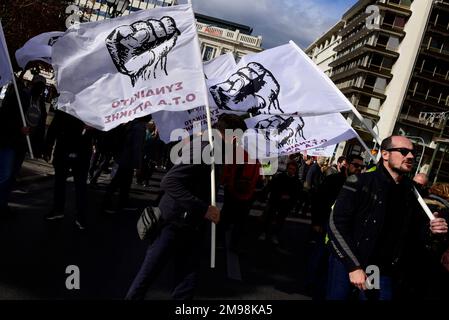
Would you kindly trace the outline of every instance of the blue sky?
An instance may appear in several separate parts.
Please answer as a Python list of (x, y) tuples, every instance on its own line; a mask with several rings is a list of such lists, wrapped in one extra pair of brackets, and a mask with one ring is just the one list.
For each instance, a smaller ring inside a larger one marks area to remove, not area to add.
[(253, 28), (253, 35), (263, 35), (263, 48), (270, 48), (279, 45), (284, 44), (290, 40), (295, 41), (301, 48), (305, 48), (338, 21), (344, 12), (357, 2), (357, 0), (192, 0), (195, 11), (201, 13), (208, 15), (242, 24), (248, 25)]

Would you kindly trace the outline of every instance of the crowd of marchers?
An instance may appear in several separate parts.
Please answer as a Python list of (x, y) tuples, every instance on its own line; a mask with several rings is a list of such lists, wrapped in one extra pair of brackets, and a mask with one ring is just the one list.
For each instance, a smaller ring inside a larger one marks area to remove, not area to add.
[[(133, 120), (106, 132), (95, 130), (68, 113), (48, 109), (44, 103), (52, 100), (54, 93), (46, 88), (44, 78), (36, 74), (31, 82), (19, 81), (19, 90), (26, 122), (24, 126), (12, 85), (8, 88), (0, 109), (0, 213), (3, 223), (16, 214), (8, 204), (15, 180), (26, 157), (28, 136), (35, 157), (52, 163), (54, 170), (53, 206), (44, 215), (49, 224), (65, 217), (65, 198), (67, 179), (72, 175), (76, 193), (76, 226), (83, 232), (90, 232), (87, 217), (89, 188), (94, 188), (101, 176), (109, 176), (100, 211), (105, 214), (124, 213), (132, 206), (129, 193), (135, 182), (148, 188), (155, 168), (164, 171), (160, 195), (154, 204), (160, 208), (162, 215), (158, 233), (150, 242), (141, 266), (129, 288), (126, 299), (142, 299), (170, 259), (175, 258), (173, 299), (193, 299), (198, 280), (203, 235), (211, 221), (218, 225), (218, 239), (238, 255), (251, 209), (256, 201), (264, 203), (262, 230), (257, 239), (280, 245), (286, 219), (290, 216), (311, 220), (309, 241), (312, 247), (308, 260), (307, 277), (309, 293), (314, 299), (345, 300), (388, 300), (413, 298), (440, 299), (449, 297), (449, 245), (448, 238), (449, 186), (440, 182), (430, 186), (426, 174), (412, 175), (415, 157), (413, 142), (402, 136), (390, 136), (383, 140), (380, 149), (381, 157), (377, 165), (366, 165), (362, 156), (352, 154), (338, 158), (334, 166), (322, 157), (310, 157), (299, 154), (284, 157), (277, 174), (264, 177), (261, 163), (249, 161), (249, 155), (243, 150), (246, 162), (216, 165), (216, 182), (224, 191), (223, 207), (211, 206), (210, 164), (173, 164), (170, 158), (170, 146), (160, 140), (157, 128), (150, 115)], [(242, 141), (224, 134), (226, 129), (247, 129), (244, 120), (237, 115), (223, 114), (215, 126), (223, 138), (222, 144), (232, 146), (233, 150), (243, 149)], [(429, 219), (413, 194), (416, 187), (434, 214), (434, 219)], [(374, 288), (370, 282), (373, 278), (367, 269), (375, 265), (379, 271)], [(198, 136), (193, 139), (201, 139), (201, 149), (209, 144)]]

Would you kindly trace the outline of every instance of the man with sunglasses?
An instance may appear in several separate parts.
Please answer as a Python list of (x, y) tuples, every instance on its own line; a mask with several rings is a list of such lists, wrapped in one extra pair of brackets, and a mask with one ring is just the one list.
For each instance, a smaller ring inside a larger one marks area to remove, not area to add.
[[(413, 169), (414, 151), (412, 142), (404, 136), (390, 136), (381, 142), (381, 159), (375, 171), (349, 177), (340, 192), (329, 220), (329, 235), (331, 247), (331, 256), (329, 260), (327, 298), (333, 300), (342, 300), (349, 299), (353, 291), (361, 298), (388, 300), (406, 295), (402, 289), (406, 287), (409, 266), (414, 262), (411, 258), (415, 249), (425, 246), (427, 242), (436, 236), (448, 233), (447, 221), (438, 217), (429, 222), (413, 194), (413, 182), (406, 176)], [(372, 287), (372, 282), (367, 288), (367, 276), (365, 272), (368, 266), (377, 266), (380, 273), (379, 286)], [(425, 230), (430, 227), (430, 233)]]

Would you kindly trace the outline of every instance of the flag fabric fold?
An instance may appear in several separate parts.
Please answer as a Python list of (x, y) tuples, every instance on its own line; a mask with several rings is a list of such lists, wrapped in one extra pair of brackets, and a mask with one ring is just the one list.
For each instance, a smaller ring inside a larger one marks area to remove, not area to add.
[(72, 26), (53, 46), (52, 64), (56, 73), (57, 85), (60, 96), (58, 100), (58, 108), (80, 119), (90, 126), (105, 131), (112, 129), (118, 125), (160, 110), (178, 111), (192, 109), (204, 105), (207, 97), (203, 89), (204, 79), (201, 57), (199, 50), (196, 26), (191, 5), (179, 5), (170, 7), (143, 10), (122, 17)]
[(292, 154), (309, 149), (324, 148), (353, 138), (358, 135), (347, 122), (342, 115), (338, 113), (307, 117), (302, 117), (290, 115), (260, 115), (245, 120), (248, 127), (254, 129), (246, 134), (247, 140), (247, 148), (251, 156), (261, 158), (265, 157), (268, 158)]
[(203, 67), (205, 75), (207, 79), (213, 79), (222, 77), (224, 75), (230, 74), (234, 70), (237, 65), (235, 61), (234, 57), (232, 53), (226, 53), (215, 58), (209, 61), (203, 63)]
[[(204, 105), (190, 110), (174, 112), (168, 111), (159, 111), (153, 114), (152, 116), (158, 128), (159, 135), (162, 141), (169, 144), (171, 133), (176, 129), (181, 129), (187, 131), (191, 136), (193, 133), (193, 126), (195, 122), (199, 122), (202, 131), (207, 130), (206, 109)], [(231, 74), (236, 65), (235, 60), (232, 54), (228, 52), (228, 54), (221, 55), (203, 64), (204, 72), (207, 79), (212, 79), (224, 74)], [(216, 123), (220, 114), (224, 112), (217, 108), (211, 108), (211, 120), (212, 124)]]
[(29, 62), (37, 60), (42, 61), (46, 63), (51, 64), (52, 51), (52, 47), (56, 42), (65, 32), (54, 31), (56, 32), (48, 32), (40, 34), (30, 39), (25, 43), (23, 47), (19, 48), (15, 53), (15, 57), (18, 64), (23, 70)]
[(232, 74), (224, 74), (220, 79), (216, 78), (208, 81), (210, 99), (212, 105), (224, 110), (230, 110), (246, 112), (253, 114), (297, 114), (301, 116), (309, 116), (348, 111), (352, 109), (350, 103), (341, 93), (332, 82), (327, 80), (325, 75), (315, 67), (308, 57), (293, 43), (289, 43), (255, 54), (248, 54), (240, 60)]

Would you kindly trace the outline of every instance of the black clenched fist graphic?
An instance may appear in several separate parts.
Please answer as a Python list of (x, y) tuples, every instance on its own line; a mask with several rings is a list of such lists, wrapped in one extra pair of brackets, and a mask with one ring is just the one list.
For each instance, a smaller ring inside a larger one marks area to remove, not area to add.
[[(304, 121), (302, 117), (296, 117), (275, 115), (267, 119), (261, 120), (255, 125), (255, 129), (267, 130), (265, 133), (266, 139), (278, 142), (278, 146), (281, 147), (292, 144), (299, 137), (305, 140), (303, 130), (305, 125)], [(276, 129), (277, 131), (276, 133), (271, 130)]]
[(167, 76), (167, 55), (174, 46), (180, 33), (173, 18), (166, 16), (159, 20), (151, 19), (144, 21), (138, 21), (130, 25), (125, 25), (118, 27), (111, 32), (106, 40), (106, 46), (118, 71), (130, 76), (133, 87), (138, 79), (148, 80), (152, 74), (155, 79), (158, 64)]
[(230, 77), (227, 81), (214, 85), (209, 89), (217, 105), (221, 109), (246, 111), (255, 114), (266, 114), (275, 111), (282, 112), (278, 100), (280, 88), (279, 84), (270, 71), (266, 69), (260, 63), (252, 62), (240, 69)]

